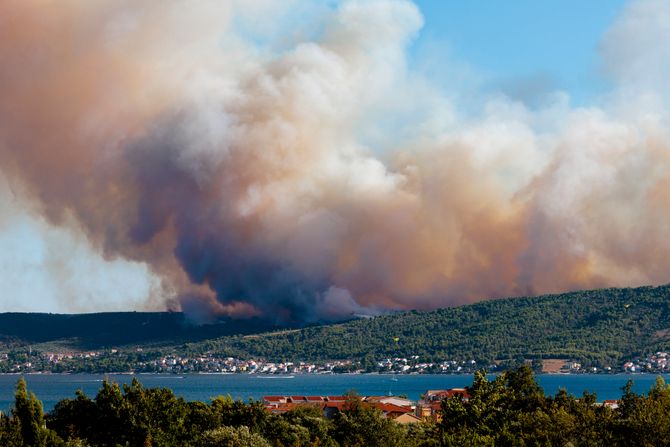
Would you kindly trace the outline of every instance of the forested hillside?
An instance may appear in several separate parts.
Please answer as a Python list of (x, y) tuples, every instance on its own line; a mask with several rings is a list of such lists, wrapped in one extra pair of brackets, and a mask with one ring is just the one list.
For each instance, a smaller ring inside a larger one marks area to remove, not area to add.
[(281, 328), (260, 320), (223, 320), (207, 325), (196, 325), (179, 313), (116, 313), (77, 315), (26, 314), (0, 314), (0, 349), (25, 349), (29, 343), (34, 350), (58, 351), (53, 345), (87, 349), (114, 347), (134, 354), (137, 347), (149, 346), (155, 356), (172, 353), (181, 355), (209, 353), (245, 359), (263, 359), (271, 361), (301, 361), (354, 360), (369, 365), (383, 358), (419, 356), (422, 361), (441, 360), (476, 360), (478, 365), (499, 360), (558, 358), (577, 360), (585, 365), (606, 366), (620, 365), (623, 360), (662, 350), (670, 350), (670, 286), (627, 289), (605, 289), (536, 297), (490, 300), (471, 305), (426, 312), (411, 311), (329, 325), (307, 327), (301, 329)]
[(615, 364), (628, 357), (670, 348), (670, 286), (618, 289), (605, 289), (536, 297), (493, 300), (470, 305), (427, 312), (414, 311), (356, 320), (341, 324), (257, 335), (227, 337), (185, 346), (188, 351), (214, 350), (243, 358), (258, 357), (277, 360), (376, 359), (392, 356), (420, 355), (422, 359), (474, 359), (486, 362), (503, 359), (569, 358), (596, 365)]
[(196, 324), (180, 312), (110, 312), (106, 313), (78, 314), (18, 313), (0, 313), (0, 348), (40, 343), (57, 342), (74, 348), (89, 349), (147, 343), (170, 344), (207, 339), (224, 335), (256, 333), (277, 328), (273, 324), (256, 319), (244, 320), (222, 319), (210, 324)]

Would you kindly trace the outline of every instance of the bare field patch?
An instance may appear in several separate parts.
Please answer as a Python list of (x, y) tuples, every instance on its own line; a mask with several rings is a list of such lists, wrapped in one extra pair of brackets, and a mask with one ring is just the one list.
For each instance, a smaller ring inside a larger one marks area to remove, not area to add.
[(543, 359), (542, 364), (542, 373), (555, 373), (559, 372), (564, 365), (565, 365), (566, 361), (565, 359)]

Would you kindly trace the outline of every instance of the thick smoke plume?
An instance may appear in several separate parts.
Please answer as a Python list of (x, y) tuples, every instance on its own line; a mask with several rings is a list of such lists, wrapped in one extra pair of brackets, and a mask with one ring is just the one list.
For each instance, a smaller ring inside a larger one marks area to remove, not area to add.
[[(459, 113), (461, 104), (406, 67), (407, 49), (423, 24), (417, 6), (405, 0), (344, 1), (332, 9), (299, 2), (257, 1), (3, 0), (0, 11), (0, 168), (10, 184), (53, 225), (76, 227), (104, 256), (146, 263), (161, 280), (160, 302), (195, 312), (264, 316), (279, 321), (314, 321), (393, 309), (444, 307), (486, 298), (604, 286), (669, 282), (670, 276), (670, 127), (668, 122), (670, 53), (670, 6), (663, 0), (633, 1), (602, 41), (603, 67), (614, 87), (595, 106), (572, 108), (565, 94), (556, 93), (534, 109), (500, 95), (480, 101), (480, 113)], [(313, 20), (304, 24), (288, 11), (296, 9)], [(266, 20), (256, 28), (251, 24), (258, 16)]]

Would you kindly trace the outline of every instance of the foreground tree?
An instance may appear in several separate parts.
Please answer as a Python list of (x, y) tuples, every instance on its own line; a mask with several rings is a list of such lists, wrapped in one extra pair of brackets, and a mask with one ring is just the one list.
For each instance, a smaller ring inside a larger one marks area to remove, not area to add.
[(7, 447), (23, 447), (23, 442), (19, 425), (18, 420), (10, 418), (4, 415), (0, 415), (0, 446)]
[(596, 395), (585, 393), (579, 400), (562, 390), (554, 397), (546, 397), (534, 378), (531, 369), (526, 366), (504, 373), (490, 381), (484, 371), (476, 373), (472, 387), (468, 387), (469, 400), (465, 401), (462, 396), (455, 396), (442, 402), (443, 420), (438, 426), (442, 445), (452, 446), (467, 445), (473, 446), (574, 445), (605, 446), (613, 445), (611, 426), (613, 413), (609, 408), (596, 404)]
[(10, 415), (0, 416), (0, 447), (107, 447), (128, 446), (181, 447), (220, 446), (277, 447), (399, 446), (407, 447), (468, 446), (670, 446), (670, 389), (661, 378), (645, 396), (632, 392), (632, 382), (625, 387), (617, 410), (597, 403), (595, 394), (585, 393), (578, 398), (560, 390), (555, 396), (545, 396), (529, 368), (524, 367), (490, 379), (483, 371), (476, 374), (468, 390), (469, 400), (457, 395), (442, 402), (442, 420), (438, 423), (425, 422), (407, 427), (388, 419), (354, 393), (349, 394), (345, 407), (332, 419), (326, 419), (318, 407), (300, 407), (280, 415), (271, 414), (258, 402), (245, 403), (226, 397), (215, 398), (211, 403), (186, 402), (167, 389), (146, 389), (137, 381), (122, 387), (106, 380), (93, 400), (78, 392), (75, 398), (60, 401), (46, 419), (40, 402), (26, 388), (25, 380), (18, 381), (14, 407)]
[(63, 441), (57, 436), (55, 432), (46, 428), (42, 404), (33, 393), (28, 392), (25, 380), (22, 377), (17, 384), (14, 407), (12, 411), (14, 420), (13, 423), (17, 425), (19, 429), (21, 441), (24, 446), (36, 447), (59, 446), (63, 445)]
[(256, 433), (252, 433), (247, 426), (236, 427), (225, 426), (212, 430), (206, 431), (202, 437), (199, 445), (203, 447), (272, 447), (268, 441), (260, 435)]
[(613, 422), (614, 439), (621, 445), (628, 443), (645, 447), (666, 446), (670, 445), (670, 387), (666, 385), (664, 379), (659, 376), (655, 384), (646, 396), (635, 394), (632, 390), (632, 384), (631, 380), (624, 388), (620, 406), (617, 411), (617, 417)]
[(405, 427), (401, 426), (390, 419), (383, 417), (381, 411), (368, 405), (357, 394), (353, 392), (348, 394), (347, 401), (343, 410), (335, 415), (333, 422), (333, 439), (342, 446), (349, 446), (391, 447), (395, 446), (402, 447), (410, 445)]

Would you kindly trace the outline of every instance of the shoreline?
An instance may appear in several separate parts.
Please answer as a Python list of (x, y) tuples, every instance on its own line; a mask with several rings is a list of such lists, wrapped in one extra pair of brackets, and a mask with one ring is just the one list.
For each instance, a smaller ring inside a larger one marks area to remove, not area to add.
[[(369, 373), (357, 373), (353, 372), (339, 373), (330, 372), (328, 373), (286, 373), (278, 374), (239, 372), (130, 372), (126, 371), (118, 372), (62, 372), (35, 371), (31, 372), (22, 372), (0, 373), (0, 376), (44, 375), (64, 376), (74, 375), (123, 375), (130, 376), (134, 375), (157, 376), (188, 376), (209, 375), (236, 376), (234, 375), (247, 376), (278, 377), (295, 376), (385, 376), (396, 377), (425, 376), (445, 376), (449, 377), (458, 376), (472, 376), (476, 372), (458, 373), (422, 373), (418, 374), (384, 373), (375, 372)], [(631, 372), (593, 373), (558, 373), (554, 372), (548, 373), (538, 372), (534, 372), (534, 376), (660, 376), (670, 376), (670, 371), (666, 372)], [(503, 372), (488, 372), (487, 375), (497, 375)]]

